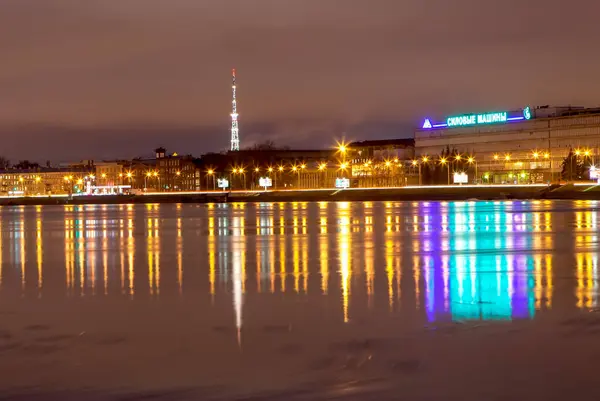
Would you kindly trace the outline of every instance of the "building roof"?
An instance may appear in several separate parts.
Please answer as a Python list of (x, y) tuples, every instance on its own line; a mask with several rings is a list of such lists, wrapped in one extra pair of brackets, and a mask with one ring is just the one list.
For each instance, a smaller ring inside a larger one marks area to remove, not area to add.
[(351, 148), (366, 147), (414, 147), (414, 138), (402, 138), (398, 139), (393, 139), (373, 140), (357, 141), (351, 143), (347, 146)]

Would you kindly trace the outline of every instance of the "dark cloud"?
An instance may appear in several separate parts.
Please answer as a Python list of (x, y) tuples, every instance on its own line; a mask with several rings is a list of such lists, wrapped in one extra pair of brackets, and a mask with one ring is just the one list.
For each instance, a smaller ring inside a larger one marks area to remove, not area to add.
[(424, 115), (439, 116), (455, 112), (512, 108), (527, 104), (563, 104), (598, 105), (600, 56), (595, 50), (600, 27), (595, 20), (600, 4), (597, 0), (480, 1), (476, 0), (121, 0), (0, 0), (0, 132), (4, 139), (4, 152), (17, 157), (45, 158), (48, 151), (60, 158), (100, 157), (139, 153), (156, 144), (193, 149), (195, 153), (227, 147), (230, 68), (238, 69), (241, 136), (243, 145), (269, 138), (283, 144), (306, 147), (329, 144), (341, 136), (387, 137), (408, 135)]

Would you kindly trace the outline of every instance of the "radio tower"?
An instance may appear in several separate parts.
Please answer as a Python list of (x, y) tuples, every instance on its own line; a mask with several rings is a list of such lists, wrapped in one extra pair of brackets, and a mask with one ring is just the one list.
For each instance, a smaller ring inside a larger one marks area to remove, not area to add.
[(236, 79), (235, 68), (232, 71), (232, 109), (231, 118), (232, 122), (231, 127), (231, 151), (239, 151), (239, 135), (238, 120), (236, 94)]

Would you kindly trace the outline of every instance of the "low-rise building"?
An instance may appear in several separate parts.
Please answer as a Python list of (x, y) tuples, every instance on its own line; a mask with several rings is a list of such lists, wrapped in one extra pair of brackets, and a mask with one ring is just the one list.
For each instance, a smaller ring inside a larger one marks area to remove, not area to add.
[(3, 195), (38, 195), (65, 194), (85, 192), (85, 183), (93, 176), (94, 171), (88, 167), (76, 168), (53, 168), (41, 167), (34, 169), (26, 170), (8, 169), (0, 171), (0, 193)]
[(563, 161), (572, 150), (587, 167), (595, 164), (600, 156), (600, 108), (566, 107), (555, 107), (543, 106), (535, 108), (531, 107), (510, 111), (465, 114), (447, 117), (438, 121), (429, 118), (425, 119), (421, 129), (415, 131), (415, 148), (418, 156), (434, 158), (444, 152), (455, 153), (473, 157), (473, 162), (469, 168), (469, 182), (498, 183), (522, 183), (555, 181), (559, 179)]

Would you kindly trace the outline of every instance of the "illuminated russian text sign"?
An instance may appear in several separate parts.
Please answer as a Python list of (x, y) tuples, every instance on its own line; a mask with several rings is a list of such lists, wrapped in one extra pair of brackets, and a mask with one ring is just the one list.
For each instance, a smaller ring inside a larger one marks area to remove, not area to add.
[(506, 112), (493, 112), (478, 114), (468, 114), (448, 117), (445, 123), (433, 124), (430, 119), (425, 119), (422, 129), (445, 128), (449, 128), (471, 126), (504, 123), (515, 121), (528, 120), (532, 118), (531, 109), (527, 107), (524, 109), (516, 113)]

